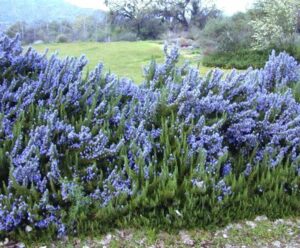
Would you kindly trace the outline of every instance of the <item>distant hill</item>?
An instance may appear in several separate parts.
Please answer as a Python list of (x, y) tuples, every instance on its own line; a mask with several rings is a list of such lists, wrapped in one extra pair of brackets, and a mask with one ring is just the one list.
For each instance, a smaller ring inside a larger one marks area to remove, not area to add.
[(44, 21), (63, 20), (73, 20), (76, 16), (85, 15), (96, 15), (100, 17), (104, 17), (105, 12), (99, 10), (82, 8), (78, 7), (67, 2), (63, 0), (0, 0), (0, 24), (9, 24), (14, 23), (18, 21), (26, 21), (27, 23), (31, 23), (43, 20)]

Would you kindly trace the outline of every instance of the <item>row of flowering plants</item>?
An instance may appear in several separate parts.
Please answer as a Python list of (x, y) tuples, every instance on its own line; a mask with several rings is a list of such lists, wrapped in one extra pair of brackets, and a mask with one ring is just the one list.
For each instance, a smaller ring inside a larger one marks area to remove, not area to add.
[(249, 69), (244, 72), (233, 71), (225, 76), (221, 70), (213, 70), (205, 76), (199, 75), (198, 71), (186, 65), (177, 67), (178, 49), (165, 49), (166, 59), (164, 64), (157, 64), (153, 60), (145, 70), (145, 80), (139, 87), (129, 79), (121, 79), (110, 73), (105, 73), (101, 64), (88, 74), (82, 74), (87, 62), (85, 58), (69, 58), (62, 60), (54, 56), (40, 55), (33, 50), (23, 51), (18, 37), (11, 39), (2, 35), (0, 41), (0, 236), (14, 236), (32, 239), (42, 233), (60, 237), (98, 230), (104, 231), (112, 227), (147, 225), (166, 228), (195, 227), (207, 228), (243, 218), (250, 218), (257, 214), (265, 214), (272, 218), (300, 214), (300, 105), (292, 89), (300, 79), (298, 63), (286, 53), (276, 54), (272, 53), (264, 68), (257, 70)]

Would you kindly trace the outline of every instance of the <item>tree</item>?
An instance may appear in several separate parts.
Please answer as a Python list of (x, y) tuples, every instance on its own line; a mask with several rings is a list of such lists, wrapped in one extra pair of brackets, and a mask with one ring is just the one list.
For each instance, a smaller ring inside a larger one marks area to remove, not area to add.
[(201, 29), (204, 28), (207, 21), (210, 17), (216, 17), (220, 15), (221, 11), (218, 10), (214, 4), (210, 4), (206, 3), (202, 0), (157, 0), (157, 7), (163, 17), (171, 22), (171, 28), (179, 24), (183, 27), (186, 32), (189, 29), (191, 24), (196, 26)]
[(120, 26), (124, 26), (125, 25), (131, 27), (131, 31), (135, 32), (139, 38), (155, 38), (161, 29), (161, 18), (155, 10), (156, 2), (149, 0), (107, 0), (105, 4), (109, 7), (112, 24), (116, 24)]
[(157, 3), (158, 10), (160, 13), (165, 19), (170, 21), (171, 25), (174, 24), (176, 25), (178, 23), (187, 31), (189, 27), (188, 13), (189, 11), (188, 7), (189, 7), (191, 0), (158, 0)]
[(193, 0), (192, 2), (191, 0), (191, 24), (196, 26), (201, 29), (203, 29), (209, 19), (214, 19), (220, 17), (222, 12), (218, 9), (217, 10), (216, 5), (212, 4), (213, 5), (206, 5), (201, 1), (197, 0)]
[(7, 35), (12, 38), (16, 36), (17, 32), (18, 33), (20, 34), (20, 38), (23, 39), (24, 39), (24, 33), (26, 32), (24, 32), (26, 24), (25, 22), (17, 22), (15, 23), (9, 27), (6, 31), (6, 35)]
[(262, 49), (269, 48), (273, 46), (277, 46), (282, 47), (288, 44), (293, 42), (297, 28), (297, 23), (299, 0), (258, 0), (255, 5), (256, 12), (255, 19), (250, 23), (253, 27), (254, 31), (253, 38), (254, 40), (253, 47), (257, 49)]
[(217, 10), (214, 4), (205, 4), (203, 0), (107, 0), (106, 3), (115, 17), (115, 20), (121, 17), (135, 24), (135, 29), (140, 32), (143, 24), (148, 25), (149, 21), (154, 20), (159, 20), (168, 24), (171, 29), (179, 25), (181, 27), (186, 31), (188, 30), (191, 24), (195, 25), (200, 28), (203, 28), (209, 18), (219, 16), (221, 12)]
[(220, 52), (233, 52), (242, 49), (247, 49), (249, 46), (249, 42), (253, 33), (251, 26), (249, 24), (251, 17), (249, 13), (238, 13), (230, 17), (223, 16), (215, 19), (210, 19), (207, 23), (204, 29), (201, 31), (200, 40), (201, 45), (204, 50), (209, 53), (217, 51)]
[(141, 14), (146, 12), (150, 10), (153, 5), (153, 1), (149, 0), (106, 0), (105, 3), (109, 8), (111, 12), (115, 13), (127, 19), (134, 20), (132, 19), (137, 19)]
[(300, 8), (298, 5), (297, 8), (298, 6), (297, 17), (297, 32), (300, 33)]

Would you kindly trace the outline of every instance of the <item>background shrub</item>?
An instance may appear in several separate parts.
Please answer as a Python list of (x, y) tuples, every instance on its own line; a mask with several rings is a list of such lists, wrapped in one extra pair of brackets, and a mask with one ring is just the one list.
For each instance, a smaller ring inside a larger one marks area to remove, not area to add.
[(221, 52), (212, 52), (203, 56), (202, 62), (204, 66), (213, 67), (217, 67), (226, 69), (230, 69), (234, 68), (243, 70), (249, 67), (257, 68), (261, 68), (264, 66), (265, 62), (268, 58), (272, 50), (274, 50), (278, 52), (285, 51), (290, 54), (298, 61), (300, 60), (300, 46), (292, 45), (282, 48), (276, 48), (276, 47), (264, 50), (252, 50), (248, 49), (242, 50), (242, 49), (230, 52), (231, 51)]
[(245, 50), (245, 48), (249, 47), (249, 41), (251, 41), (252, 29), (248, 22), (251, 20), (250, 14), (239, 13), (231, 17), (221, 17), (214, 19), (209, 20), (204, 29), (200, 33), (199, 43), (205, 51), (207, 47), (212, 48), (214, 52), (233, 52), (239, 50)]
[(295, 85), (294, 94), (295, 98), (298, 103), (300, 103), (300, 83), (298, 83)]
[(228, 69), (234, 68), (239, 69), (246, 69), (251, 66), (251, 67), (256, 68), (262, 68), (264, 65), (266, 60), (267, 60), (270, 53), (270, 50), (266, 50), (262, 51), (258, 50), (252, 51), (254, 50), (236, 50), (238, 51), (228, 52), (217, 52), (204, 56), (202, 61), (203, 65), (210, 67), (218, 67)]
[(111, 37), (111, 41), (136, 41), (137, 39), (137, 37), (135, 33), (128, 31), (124, 30), (126, 31), (117, 32), (113, 33)]
[(59, 43), (67, 43), (68, 41), (68, 39), (65, 35), (61, 34), (59, 36), (58, 34), (56, 41)]

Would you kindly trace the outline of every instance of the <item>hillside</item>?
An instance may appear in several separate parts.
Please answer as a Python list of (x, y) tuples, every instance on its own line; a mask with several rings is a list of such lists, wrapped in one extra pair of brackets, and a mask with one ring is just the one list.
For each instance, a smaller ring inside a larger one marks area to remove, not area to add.
[(71, 4), (63, 0), (50, 0), (52, 1), (44, 0), (0, 0), (0, 9), (6, 11), (1, 11), (0, 18), (0, 23), (6, 23), (4, 24), (14, 23), (17, 21), (25, 21), (30, 23), (43, 20), (44, 21), (49, 21), (62, 19), (71, 20), (80, 15), (92, 15), (96, 14), (103, 18), (104, 14), (105, 13), (99, 10), (82, 8), (81, 8)]

